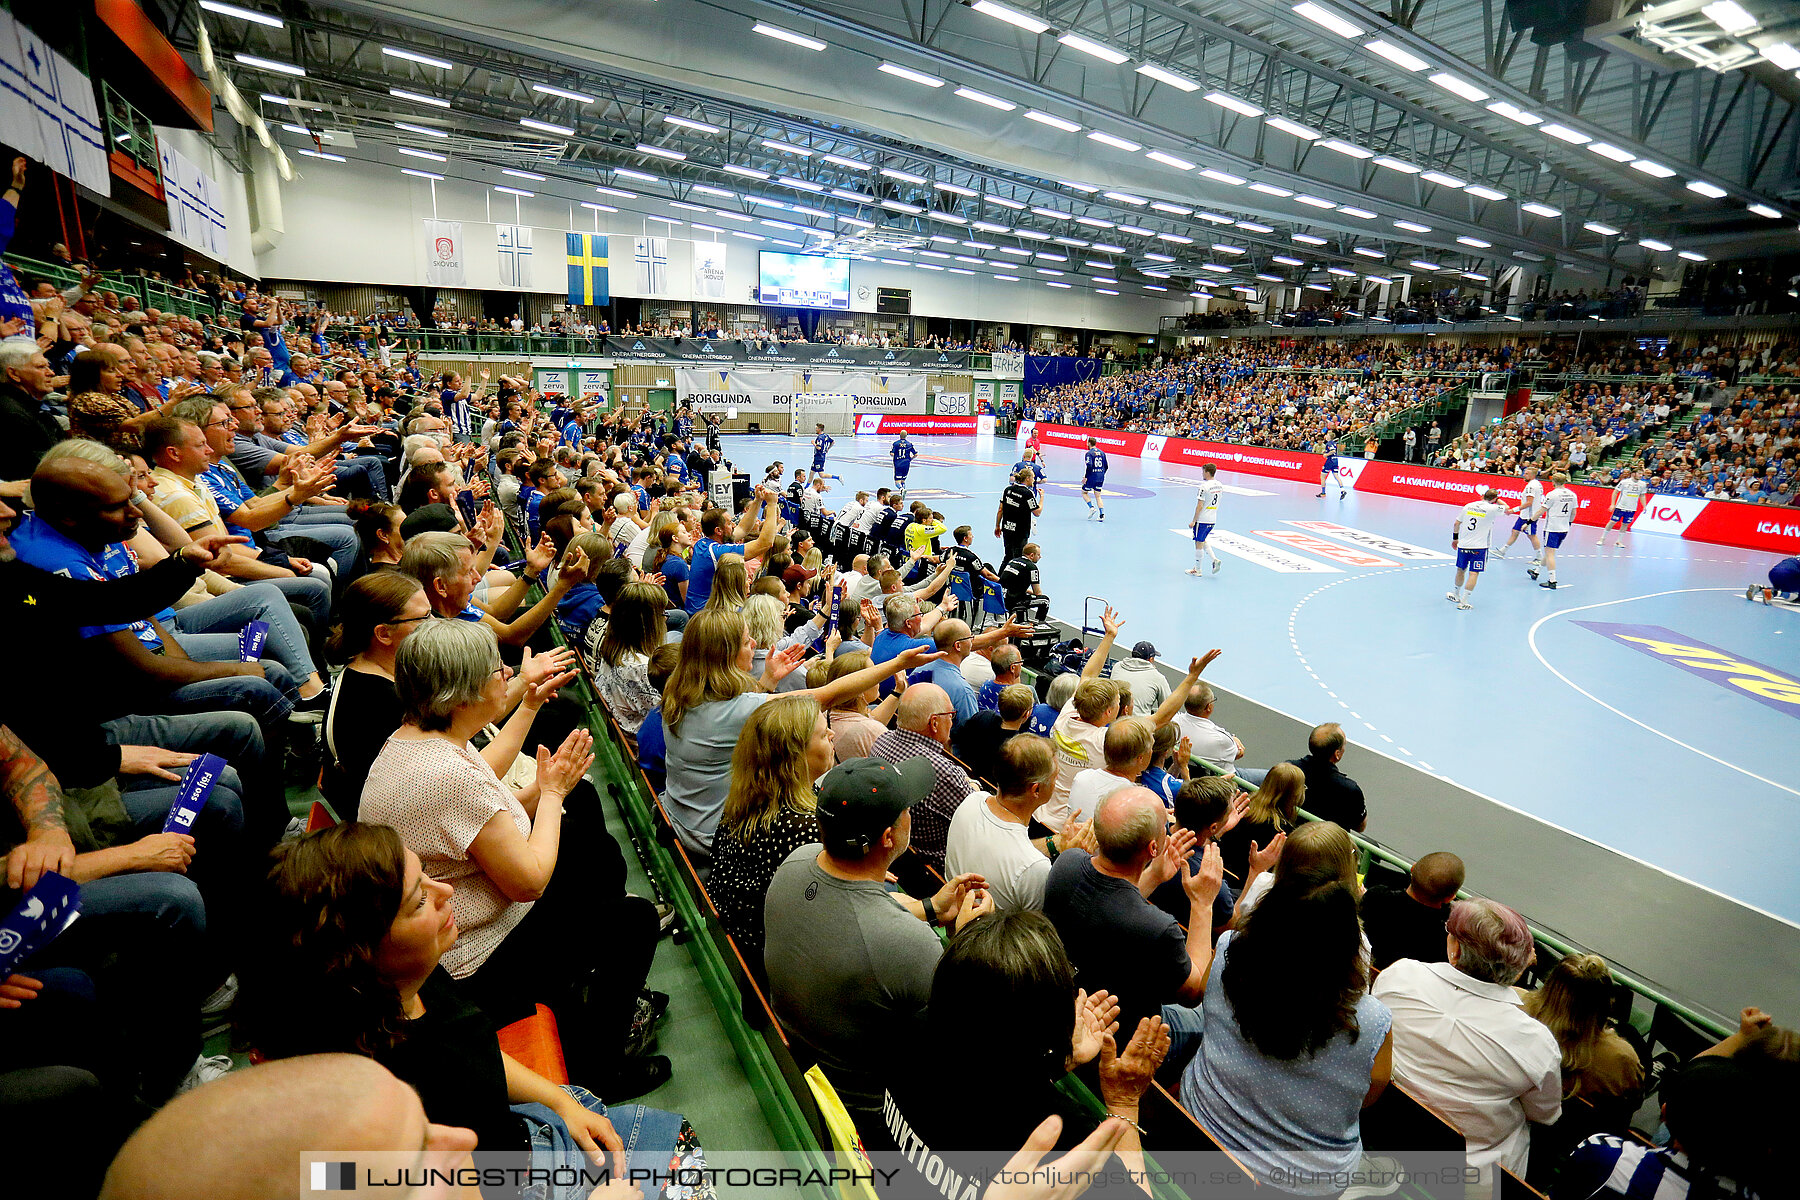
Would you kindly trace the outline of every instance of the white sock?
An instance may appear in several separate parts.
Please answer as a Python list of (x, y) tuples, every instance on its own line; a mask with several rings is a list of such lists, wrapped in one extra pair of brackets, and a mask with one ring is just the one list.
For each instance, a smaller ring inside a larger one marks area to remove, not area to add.
[(1553, 583), (1556, 582), (1556, 571), (1552, 568), (1548, 573), (1548, 581)]

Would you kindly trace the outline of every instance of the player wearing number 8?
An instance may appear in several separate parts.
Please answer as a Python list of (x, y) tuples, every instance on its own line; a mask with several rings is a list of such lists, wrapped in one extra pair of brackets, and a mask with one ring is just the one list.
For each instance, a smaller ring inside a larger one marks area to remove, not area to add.
[(1500, 500), (1497, 490), (1490, 487), (1483, 492), (1482, 499), (1469, 503), (1459, 514), (1453, 526), (1452, 545), (1457, 552), (1455, 586), (1445, 598), (1455, 603), (1461, 611), (1473, 608), (1465, 595), (1472, 595), (1485, 564), (1495, 517), (1516, 511)]

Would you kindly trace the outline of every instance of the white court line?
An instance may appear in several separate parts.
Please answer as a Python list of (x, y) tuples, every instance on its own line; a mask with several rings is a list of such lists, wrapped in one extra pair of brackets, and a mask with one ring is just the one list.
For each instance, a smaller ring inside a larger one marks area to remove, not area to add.
[(1571, 688), (1612, 713), (1680, 747), (1727, 768), (1800, 798), (1800, 791), (1767, 778), (1736, 764), (1694, 747), (1649, 724), (1637, 719), (1599, 698), (1570, 679), (1550, 664), (1537, 645), (1537, 634), (1540, 627), (1551, 619), (1571, 613), (1674, 594), (1701, 592), (1742, 592), (1734, 588), (1688, 588), (1670, 590), (1568, 608), (1546, 615), (1533, 624), (1528, 634), (1528, 643), (1534, 655), (1544, 667)]

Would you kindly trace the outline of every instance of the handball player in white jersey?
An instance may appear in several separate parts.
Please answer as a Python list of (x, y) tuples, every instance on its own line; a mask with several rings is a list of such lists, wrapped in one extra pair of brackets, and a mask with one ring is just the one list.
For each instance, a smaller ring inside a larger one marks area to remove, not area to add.
[(1543, 549), (1538, 536), (1538, 525), (1544, 514), (1544, 500), (1545, 490), (1538, 478), (1538, 469), (1534, 466), (1526, 466), (1524, 473), (1521, 504), (1510, 535), (1505, 545), (1494, 550), (1493, 557), (1503, 560), (1521, 532), (1525, 533), (1534, 551), (1533, 564), (1542, 560)]
[[(1558, 588), (1556, 568), (1556, 553), (1571, 530), (1579, 507), (1579, 497), (1568, 485), (1570, 479), (1566, 473), (1557, 472), (1552, 475), (1554, 487), (1545, 500), (1545, 547), (1543, 561), (1547, 577), (1539, 583), (1540, 587), (1553, 590)], [(1528, 569), (1528, 575), (1535, 580), (1539, 575), (1538, 566), (1534, 565)]]
[(1216, 522), (1223, 486), (1215, 481), (1217, 470), (1216, 464), (1210, 462), (1203, 465), (1205, 479), (1198, 491), (1196, 507), (1192, 523), (1196, 564), (1185, 573), (1197, 576), (1201, 575), (1202, 555), (1210, 555), (1212, 572), (1218, 573), (1222, 561), (1207, 543)]
[(1621, 547), (1625, 545), (1624, 536), (1629, 530), (1644, 505), (1648, 490), (1647, 485), (1629, 466), (1614, 488), (1610, 504), (1611, 515), (1595, 545), (1603, 545), (1606, 532), (1617, 526), (1619, 534), (1615, 544)]
[(1497, 490), (1490, 487), (1483, 494), (1481, 499), (1467, 504), (1458, 515), (1453, 526), (1452, 545), (1456, 553), (1455, 589), (1446, 593), (1446, 599), (1455, 602), (1461, 611), (1473, 608), (1466, 597), (1472, 595), (1482, 571), (1491, 541), (1494, 518), (1515, 511), (1500, 500)]

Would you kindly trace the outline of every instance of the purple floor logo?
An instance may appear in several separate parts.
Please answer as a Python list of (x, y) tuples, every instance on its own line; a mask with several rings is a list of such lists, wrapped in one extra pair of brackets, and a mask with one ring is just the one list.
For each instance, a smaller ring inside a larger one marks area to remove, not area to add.
[(1800, 717), (1800, 678), (1741, 657), (1661, 626), (1575, 621), (1579, 625), (1627, 647), (1715, 683), (1790, 716)]

